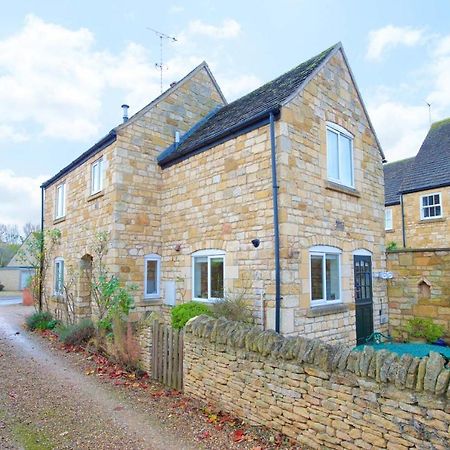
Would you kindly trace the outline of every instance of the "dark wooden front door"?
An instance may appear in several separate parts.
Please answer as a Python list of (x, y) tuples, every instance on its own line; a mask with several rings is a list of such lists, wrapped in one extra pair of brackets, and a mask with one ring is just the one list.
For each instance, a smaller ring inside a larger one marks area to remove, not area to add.
[(356, 323), (356, 328), (357, 344), (364, 344), (366, 340), (373, 332), (373, 305), (372, 282), (372, 265), (371, 256), (359, 256), (354, 255), (354, 262), (355, 295)]

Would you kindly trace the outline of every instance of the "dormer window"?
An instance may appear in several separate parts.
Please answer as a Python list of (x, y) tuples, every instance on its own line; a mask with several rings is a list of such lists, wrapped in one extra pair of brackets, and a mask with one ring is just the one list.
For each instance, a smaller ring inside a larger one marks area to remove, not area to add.
[(104, 167), (104, 163), (103, 158), (100, 158), (91, 165), (91, 195), (99, 192), (103, 190)]
[(328, 179), (333, 182), (349, 187), (354, 187), (353, 148), (353, 136), (348, 131), (336, 124), (331, 123), (327, 123), (327, 165)]

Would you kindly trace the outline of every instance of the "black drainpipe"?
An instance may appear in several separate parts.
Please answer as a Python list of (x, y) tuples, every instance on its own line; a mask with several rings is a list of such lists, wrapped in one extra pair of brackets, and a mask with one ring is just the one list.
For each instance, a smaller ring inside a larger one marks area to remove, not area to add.
[(404, 208), (403, 195), (402, 193), (400, 197), (401, 205), (401, 212), (402, 230), (402, 238), (403, 248), (406, 248), (406, 236), (405, 223)]
[(280, 320), (281, 298), (280, 262), (279, 239), (279, 227), (278, 204), (278, 190), (279, 188), (277, 180), (276, 159), (275, 129), (274, 120), (274, 113), (270, 111), (270, 128), (271, 150), (272, 180), (273, 206), (274, 214), (274, 246), (275, 268), (275, 282), (276, 286), (275, 301), (275, 331), (279, 333), (280, 331)]
[(42, 278), (43, 274), (44, 252), (44, 189), (41, 185), (41, 231), (40, 250), (39, 273), (39, 311), (42, 312), (42, 306), (43, 282)]

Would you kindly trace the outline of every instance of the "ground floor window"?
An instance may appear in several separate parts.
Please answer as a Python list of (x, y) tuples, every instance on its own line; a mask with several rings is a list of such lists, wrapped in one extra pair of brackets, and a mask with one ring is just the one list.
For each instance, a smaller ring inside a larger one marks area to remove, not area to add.
[(311, 292), (311, 304), (314, 305), (326, 304), (341, 301), (341, 276), (340, 261), (341, 255), (339, 249), (323, 246), (317, 246), (310, 249), (310, 270)]
[(145, 256), (145, 288), (144, 286), (145, 291), (144, 293), (145, 298), (158, 298), (160, 295), (160, 265), (161, 259), (159, 255), (153, 254)]
[(54, 291), (55, 295), (61, 295), (63, 294), (64, 282), (64, 262), (63, 258), (57, 258), (55, 259), (54, 270)]
[(223, 251), (215, 250), (204, 250), (193, 253), (193, 298), (196, 300), (211, 301), (223, 298), (224, 294), (224, 261), (225, 255)]

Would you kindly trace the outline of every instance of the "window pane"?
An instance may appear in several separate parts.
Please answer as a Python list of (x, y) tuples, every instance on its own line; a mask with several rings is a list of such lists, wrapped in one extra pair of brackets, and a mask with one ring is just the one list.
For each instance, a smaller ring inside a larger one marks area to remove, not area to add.
[(436, 216), (440, 216), (441, 214), (441, 208), (440, 206), (436, 206), (435, 211), (436, 209)]
[(320, 255), (311, 255), (311, 280), (312, 300), (323, 300), (323, 257)]
[(223, 298), (224, 279), (223, 277), (224, 273), (223, 266), (223, 257), (213, 257), (210, 259), (211, 281), (211, 298)]
[(427, 207), (425, 208), (424, 209), (424, 217), (429, 217), (429, 208)]
[(428, 204), (428, 197), (424, 197), (422, 198), (423, 206), (427, 206)]
[(339, 255), (326, 255), (326, 287), (327, 293), (326, 300), (339, 300), (340, 295), (339, 294)]
[(208, 298), (208, 261), (207, 257), (194, 257), (194, 298)]
[(340, 146), (339, 150), (340, 164), (340, 181), (344, 184), (349, 186), (353, 185), (352, 166), (351, 143), (350, 139), (340, 134)]
[(157, 294), (157, 261), (155, 260), (147, 260), (146, 263), (146, 275), (147, 273), (146, 282), (146, 287), (147, 285), (146, 292), (148, 294)]
[(338, 135), (330, 130), (327, 130), (327, 159), (328, 173), (328, 177), (339, 181), (339, 168), (338, 145)]

